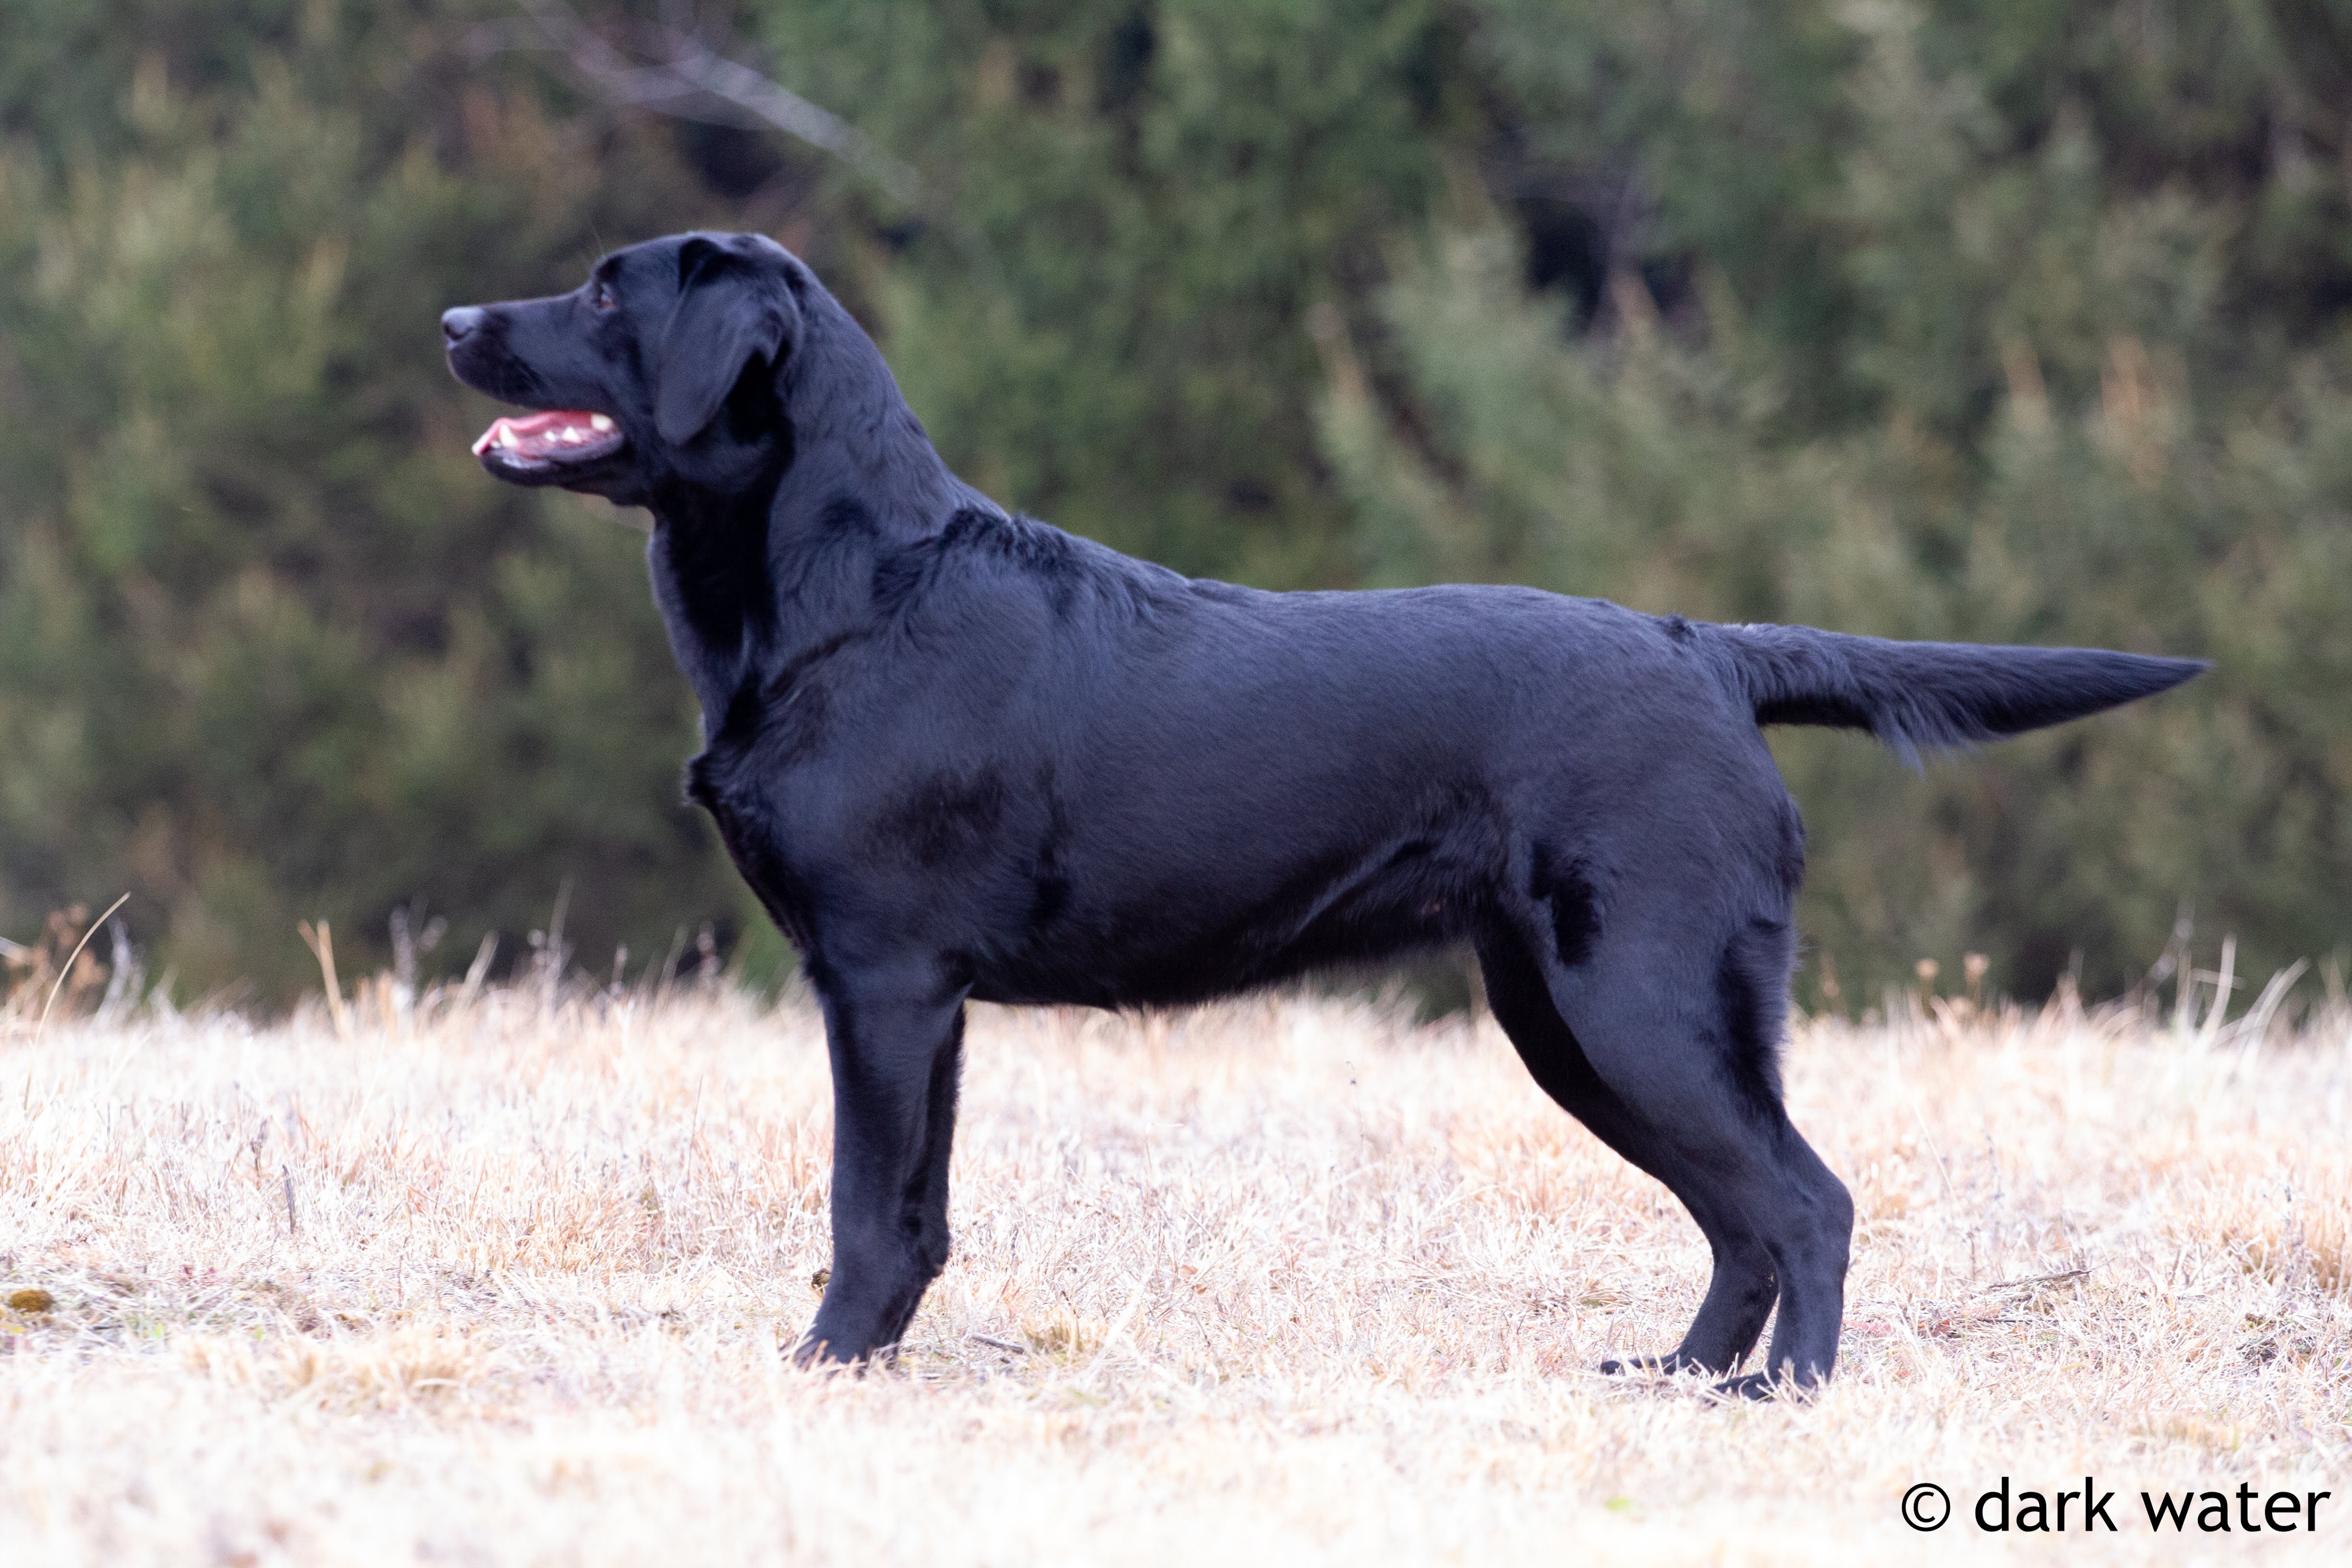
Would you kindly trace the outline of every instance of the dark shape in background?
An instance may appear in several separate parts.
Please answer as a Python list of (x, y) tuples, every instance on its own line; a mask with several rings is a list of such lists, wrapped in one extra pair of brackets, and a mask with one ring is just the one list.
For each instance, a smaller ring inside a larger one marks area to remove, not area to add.
[(1803, 929), (1858, 1006), (1927, 957), (1990, 952), (1992, 986), (2039, 995), (2072, 965), (2094, 994), (2133, 984), (2191, 905), (2206, 948), (2235, 931), (2242, 973), (2332, 951), (2352, 932), (2352, 36), (2326, 7), (1758, 4), (1570, 8), (1535, 0), (1033, 6), (872, 0), (579, 13), (639, 62), (682, 27), (867, 138), (866, 163), (716, 111), (708, 124), (626, 106), (562, 54), (512, 48), (567, 13), (484, 4), (0, 4), (0, 934), (32, 942), (49, 909), (131, 890), (130, 930), (183, 997), (247, 981), (277, 999), (314, 978), (295, 921), (331, 918), (350, 974), (388, 959), (393, 911), (451, 927), (426, 963), (462, 968), (489, 928), (518, 955), (571, 879), (565, 934), (592, 970), (626, 942), (633, 973), (708, 923), (762, 968), (783, 958), (677, 784), (695, 729), (618, 513), (489, 484), (465, 448), (494, 410), (441, 373), (433, 322), (446, 303), (571, 288), (602, 247), (698, 225), (770, 231), (809, 258), (874, 330), (950, 460), (1003, 500), (1178, 567), (1282, 587), (1504, 578), (1721, 619), (1796, 619), (1879, 635), (2103, 645), (2218, 658), (2217, 676), (2168, 703), (1909, 774), (1851, 739), (1780, 742), (1815, 845)]

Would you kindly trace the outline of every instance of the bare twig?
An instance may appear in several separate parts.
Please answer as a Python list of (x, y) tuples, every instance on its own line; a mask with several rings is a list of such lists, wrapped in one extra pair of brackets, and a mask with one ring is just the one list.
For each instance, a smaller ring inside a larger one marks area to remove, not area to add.
[(478, 995), (496, 953), (499, 941), (498, 933), (494, 931), (486, 933), (475, 957), (466, 974), (457, 1008), (461, 1012), (470, 1007)]
[(864, 174), (897, 201), (913, 205), (922, 194), (919, 177), (911, 166), (882, 151), (863, 131), (750, 67), (716, 52), (692, 28), (671, 22), (641, 29), (645, 58), (633, 58), (555, 0), (521, 0), (525, 16), (486, 26), (473, 35), (468, 47), (477, 58), (505, 51), (539, 51), (558, 54), (579, 78), (614, 101), (693, 121), (776, 130), (836, 157)]
[(100, 1003), (100, 1013), (108, 1013), (120, 1005), (126, 995), (133, 995), (143, 976), (136, 961), (124, 923), (117, 919), (104, 922), (110, 933), (112, 949), (110, 971), (106, 992)]
[[(2231, 993), (2238, 984), (2233, 976), (2236, 949), (2234, 935), (2224, 935), (2220, 971), (2210, 973), (2215, 985), (2215, 996), (2204, 1025), (2197, 1037), (2197, 1048), (2200, 1054), (2210, 1050), (2218, 1040)], [(2196, 978), (2207, 978), (2207, 972), (2199, 972)]]
[(298, 931), (320, 967), (331, 1017), (338, 1035), (348, 1042), (352, 1037), (351, 1020), (341, 994), (334, 958), (330, 923), (322, 919), (314, 925), (308, 921), (298, 922)]
[(1985, 1293), (2027, 1289), (2088, 1278), (2092, 1270), (2088, 1268), (2083, 1267), (2043, 1275), (2029, 1277), (1998, 1282), (1982, 1288)]
[(2274, 973), (2238, 1026), (2238, 1036), (2243, 1041), (2236, 1070), (2242, 1074), (2250, 1070), (2262, 1047), (2273, 1017), (2289, 992), (2308, 968), (2308, 961), (2299, 958), (2286, 969)]

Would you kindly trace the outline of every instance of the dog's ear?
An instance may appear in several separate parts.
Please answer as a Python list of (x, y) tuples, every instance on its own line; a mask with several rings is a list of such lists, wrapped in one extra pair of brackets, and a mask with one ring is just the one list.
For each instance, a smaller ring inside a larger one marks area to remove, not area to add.
[(655, 413), (656, 430), (666, 443), (685, 444), (709, 426), (748, 363), (756, 355), (772, 361), (793, 341), (799, 311), (788, 278), (789, 258), (782, 247), (746, 235), (715, 238), (698, 236), (688, 240), (678, 252), (679, 294), (662, 343)]

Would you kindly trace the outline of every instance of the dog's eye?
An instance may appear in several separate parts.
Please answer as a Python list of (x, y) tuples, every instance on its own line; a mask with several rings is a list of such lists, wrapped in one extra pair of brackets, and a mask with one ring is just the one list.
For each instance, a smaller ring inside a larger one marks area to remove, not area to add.
[(592, 307), (600, 311), (611, 310), (616, 307), (616, 300), (610, 285), (598, 281), (592, 289)]

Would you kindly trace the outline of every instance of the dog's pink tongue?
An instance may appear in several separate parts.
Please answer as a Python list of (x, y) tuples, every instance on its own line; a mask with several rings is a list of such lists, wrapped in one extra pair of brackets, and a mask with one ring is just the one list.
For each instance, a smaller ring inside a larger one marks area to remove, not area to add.
[(558, 458), (573, 455), (584, 447), (605, 444), (615, 429), (613, 420), (605, 415), (574, 411), (551, 411), (518, 417), (499, 417), (476, 442), (471, 449), (478, 458), (495, 447), (526, 458)]

